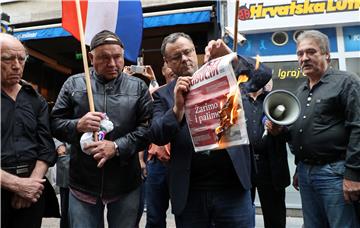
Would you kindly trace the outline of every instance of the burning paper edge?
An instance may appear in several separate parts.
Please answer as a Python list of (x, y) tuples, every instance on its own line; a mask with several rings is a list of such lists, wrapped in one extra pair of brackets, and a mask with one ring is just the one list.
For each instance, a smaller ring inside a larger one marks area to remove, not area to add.
[[(239, 107), (238, 109), (239, 103), (238, 98), (239, 94), (241, 97), (241, 92), (239, 87), (240, 83), (248, 82), (249, 78), (247, 75), (239, 75), (237, 82), (237, 86), (234, 88), (230, 88), (230, 92), (226, 95), (227, 99), (224, 104), (231, 103), (227, 101), (233, 97), (232, 107), (230, 113), (230, 118), (229, 123), (230, 121), (230, 126), (226, 127), (225, 124), (221, 125), (221, 118), (220, 121), (219, 127), (215, 128), (215, 132), (218, 137), (218, 146), (221, 147), (221, 141), (224, 135), (225, 135), (224, 132), (228, 131), (231, 127), (231, 126), (235, 124), (236, 120), (234, 120), (238, 117), (239, 113)], [(260, 57), (261, 56), (257, 55), (256, 56), (255, 70), (258, 70), (260, 66)], [(223, 109), (224, 105), (223, 102), (220, 102), (220, 107), (219, 116)], [(238, 102), (233, 102), (236, 101)], [(220, 136), (218, 135), (221, 134)]]

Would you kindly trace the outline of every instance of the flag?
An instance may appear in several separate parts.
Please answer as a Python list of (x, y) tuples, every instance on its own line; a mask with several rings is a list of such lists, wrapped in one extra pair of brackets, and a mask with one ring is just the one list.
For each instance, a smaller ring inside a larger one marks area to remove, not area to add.
[[(104, 1), (96, 0), (80, 0), (81, 12), (85, 36), (85, 43), (89, 45), (94, 35), (101, 31), (106, 29), (115, 33), (118, 35), (124, 44), (125, 48), (125, 58), (132, 62), (136, 62), (140, 49), (142, 40), (143, 24), (142, 6), (140, 0), (108, 0)], [(75, 0), (62, 0), (62, 24), (63, 28), (72, 34), (76, 39), (80, 40), (77, 18)]]

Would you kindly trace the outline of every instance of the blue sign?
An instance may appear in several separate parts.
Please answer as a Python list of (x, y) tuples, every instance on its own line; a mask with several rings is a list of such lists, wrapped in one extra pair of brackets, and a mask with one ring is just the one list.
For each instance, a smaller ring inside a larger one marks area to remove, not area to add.
[(16, 37), (20, 40), (23, 41), (36, 39), (40, 39), (55, 38), (60, 37), (71, 36), (71, 34), (69, 33), (61, 27), (57, 27), (55, 28), (38, 29), (27, 31), (19, 32), (15, 32), (14, 35)]
[[(247, 40), (243, 46), (238, 45), (238, 54), (243, 55), (250, 56), (254, 56), (258, 55), (262, 56), (285, 55), (294, 55), (296, 52), (296, 43), (293, 37), (296, 31), (285, 31), (289, 39), (281, 46), (274, 44), (272, 40), (272, 36), (274, 32), (257, 34), (251, 34), (245, 35)], [(336, 28), (324, 28), (322, 29), (317, 29), (327, 35), (329, 39), (331, 52), (337, 52), (338, 50), (336, 36)], [(227, 44), (232, 48), (233, 39), (228, 39)]]
[(355, 51), (360, 51), (360, 26), (352, 26), (348, 27), (344, 27), (343, 30), (343, 35), (344, 39), (345, 49), (346, 52)]

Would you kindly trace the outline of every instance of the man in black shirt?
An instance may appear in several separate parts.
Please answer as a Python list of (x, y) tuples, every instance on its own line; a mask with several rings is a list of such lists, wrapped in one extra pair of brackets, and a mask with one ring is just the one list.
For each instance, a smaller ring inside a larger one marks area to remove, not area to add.
[(1, 181), (1, 193), (2, 197), (1, 202), (1, 227), (40, 227), (45, 207), (45, 180), (44, 176), (49, 166), (53, 166), (56, 160), (56, 155), (53, 141), (50, 132), (47, 102), (28, 84), (21, 80), (25, 63), (27, 56), (26, 51), (22, 44), (16, 39), (10, 35), (6, 34), (0, 34), (1, 66)]
[(309, 78), (297, 91), (297, 96), (301, 104), (301, 115), (291, 128), (291, 147), (297, 162), (297, 178), (293, 178), (297, 180), (301, 195), (305, 227), (360, 227), (359, 223), (356, 217), (354, 202), (359, 201), (360, 191), (360, 85), (359, 77), (347, 72), (335, 70), (330, 67), (330, 51), (328, 37), (320, 32), (313, 30), (304, 32), (297, 38), (297, 51), (298, 61), (303, 73)]
[[(258, 193), (261, 205), (265, 227), (268, 228), (272, 227), (285, 228), (286, 226), (285, 188), (290, 184), (290, 177), (287, 159), (286, 138), (284, 135), (284, 127), (272, 123), (268, 120), (264, 121), (264, 116), (263, 103), (266, 96), (269, 92), (262, 89), (242, 95), (242, 99), (245, 115), (248, 135), (251, 147), (254, 154), (256, 165), (256, 173), (253, 177), (252, 196), (254, 202), (256, 189)], [(263, 123), (270, 127), (267, 128), (268, 134), (264, 137), (264, 127)]]

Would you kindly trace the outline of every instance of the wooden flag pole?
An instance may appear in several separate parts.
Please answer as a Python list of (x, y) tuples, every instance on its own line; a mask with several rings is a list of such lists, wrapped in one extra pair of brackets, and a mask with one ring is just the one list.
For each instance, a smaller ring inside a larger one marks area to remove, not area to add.
[(234, 25), (234, 35), (233, 46), (233, 50), (236, 54), (237, 52), (237, 48), (238, 44), (237, 46), (238, 34), (238, 18), (239, 4), (239, 0), (236, 0), (235, 12)]
[[(80, 4), (80, 0), (75, 0), (76, 4), (76, 8), (78, 25), (80, 38), (81, 49), (82, 53), (84, 70), (85, 76), (87, 93), (89, 104), (90, 112), (95, 112), (94, 102), (93, 97), (91, 85), (90, 75), (89, 71), (87, 54), (85, 44), (84, 32), (82, 18)], [(94, 132), (94, 138), (96, 142), (98, 138), (97, 136), (97, 132)]]

